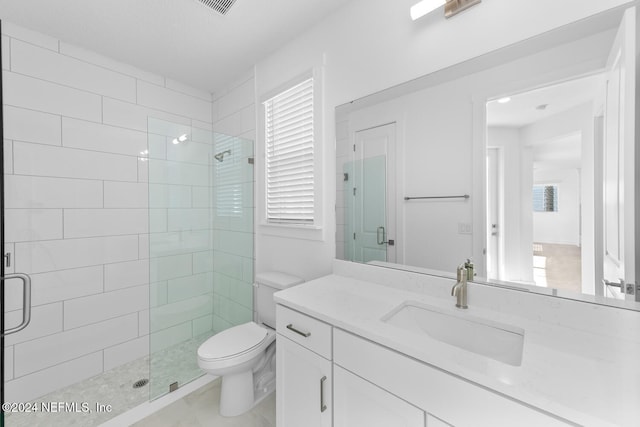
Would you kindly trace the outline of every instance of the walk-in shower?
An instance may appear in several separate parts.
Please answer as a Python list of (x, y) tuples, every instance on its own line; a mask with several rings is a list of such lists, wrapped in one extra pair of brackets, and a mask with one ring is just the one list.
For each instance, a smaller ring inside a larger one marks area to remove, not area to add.
[[(196, 352), (199, 345), (213, 334), (253, 319), (253, 166), (246, 160), (253, 157), (253, 141), (154, 119), (149, 119), (149, 204), (150, 348), (150, 395), (152, 399), (170, 392), (176, 384), (181, 385), (203, 374), (197, 364)], [(188, 139), (177, 145), (169, 143), (178, 135), (189, 135)]]
[[(40, 143), (12, 142), (12, 157), (2, 176), (7, 194), (3, 215), (7, 230), (4, 237), (5, 252), (11, 254), (11, 262), (5, 261), (5, 273), (19, 272), (28, 274), (32, 280), (31, 324), (25, 329), (5, 338), (4, 402), (28, 402), (41, 408), (49, 402), (63, 402), (66, 407), (55, 412), (5, 411), (5, 426), (95, 426), (135, 407), (165, 395), (202, 375), (197, 365), (196, 351), (200, 343), (219, 331), (253, 319), (253, 142), (189, 124), (149, 118), (146, 133), (114, 130), (131, 141), (129, 146), (105, 139), (102, 147), (92, 139), (83, 139), (97, 124), (63, 118), (65, 145), (77, 144), (79, 148), (51, 147)], [(5, 328), (18, 324), (22, 314), (21, 283), (5, 282)]]

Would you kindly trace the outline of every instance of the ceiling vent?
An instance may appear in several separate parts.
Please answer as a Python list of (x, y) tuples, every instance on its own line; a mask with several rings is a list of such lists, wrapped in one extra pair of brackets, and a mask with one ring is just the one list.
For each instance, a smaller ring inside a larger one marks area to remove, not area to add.
[(226, 15), (229, 10), (236, 0), (197, 0), (207, 6), (211, 8), (222, 15)]

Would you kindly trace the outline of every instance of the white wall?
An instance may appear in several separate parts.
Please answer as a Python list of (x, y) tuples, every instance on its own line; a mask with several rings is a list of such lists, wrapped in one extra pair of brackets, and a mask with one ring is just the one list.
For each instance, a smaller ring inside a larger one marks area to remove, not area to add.
[[(334, 139), (336, 132), (333, 116), (335, 107), (346, 102), (525, 39), (537, 34), (586, 17), (601, 11), (630, 2), (626, 0), (583, 1), (571, 0), (560, 3), (552, 0), (486, 0), (479, 5), (452, 19), (446, 21), (437, 12), (413, 23), (409, 18), (409, 9), (416, 0), (402, 0), (391, 2), (384, 0), (354, 0), (314, 27), (256, 65), (256, 92), (259, 97), (297, 76), (311, 69), (320, 70), (323, 76), (323, 105), (320, 124), (323, 136), (315, 153), (322, 158), (323, 231), (320, 238), (283, 233), (275, 234), (258, 226), (256, 246), (256, 270), (282, 269), (309, 279), (331, 272), (330, 262), (335, 253), (335, 154)], [(257, 197), (258, 203), (264, 196), (260, 191)], [(264, 141), (258, 135), (258, 146)], [(255, 171), (260, 172), (260, 164)]]
[[(6, 187), (7, 251), (13, 254), (12, 270), (33, 273), (33, 316), (28, 329), (6, 338), (6, 401), (26, 401), (149, 354), (149, 245), (147, 162), (140, 159), (140, 152), (147, 148), (147, 117), (152, 116), (189, 127), (211, 130), (212, 110), (211, 95), (166, 78), (131, 67), (49, 37), (3, 22), (4, 135)], [(21, 315), (19, 292), (7, 291), (7, 327), (15, 325)], [(193, 272), (193, 254), (180, 257), (189, 273)], [(165, 261), (166, 270), (174, 269), (175, 256)], [(192, 326), (189, 318), (185, 324), (191, 337)]]

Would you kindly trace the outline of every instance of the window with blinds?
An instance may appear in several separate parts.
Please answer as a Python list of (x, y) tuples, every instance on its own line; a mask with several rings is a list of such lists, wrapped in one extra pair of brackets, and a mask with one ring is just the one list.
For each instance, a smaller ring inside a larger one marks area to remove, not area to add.
[(313, 78), (310, 78), (264, 102), (265, 112), (266, 166), (266, 220), (271, 223), (312, 225), (314, 221), (314, 116)]
[(533, 188), (533, 208), (534, 212), (558, 212), (558, 185), (535, 185)]

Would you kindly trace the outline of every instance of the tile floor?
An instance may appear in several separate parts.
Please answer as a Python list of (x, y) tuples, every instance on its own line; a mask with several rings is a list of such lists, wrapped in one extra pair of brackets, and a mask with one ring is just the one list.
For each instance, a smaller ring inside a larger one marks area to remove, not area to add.
[[(54, 402), (75, 403), (79, 406), (86, 401), (92, 409), (97, 404), (107, 404), (112, 406), (112, 412), (101, 412), (93, 411), (89, 413), (69, 411), (63, 411), (55, 413), (36, 412), (28, 413), (11, 413), (6, 415), (5, 423), (6, 427), (65, 427), (69, 426), (94, 427), (145, 402), (168, 393), (170, 383), (177, 381), (182, 385), (202, 375), (197, 363), (197, 347), (211, 335), (205, 334), (155, 353), (151, 358), (147, 356), (122, 365), (99, 375), (61, 389), (36, 399), (31, 402), (43, 403)], [(133, 383), (140, 379), (150, 379), (150, 383), (140, 388), (133, 389)]]
[(574, 245), (550, 244), (534, 243), (534, 278), (536, 285), (566, 290), (581, 293), (582, 279), (581, 274), (581, 248)]
[(68, 426), (89, 427), (96, 426), (129, 409), (141, 404), (149, 399), (149, 385), (134, 390), (131, 384), (140, 378), (149, 378), (149, 358), (145, 357), (123, 365), (99, 375), (56, 391), (34, 400), (34, 402), (74, 402), (80, 404), (86, 401), (92, 408), (97, 403), (108, 404), (112, 405), (112, 412), (77, 413), (72, 411), (65, 411), (54, 413), (37, 412), (33, 413), (15, 413), (7, 414), (5, 420), (5, 427), (64, 427)]
[(221, 381), (219, 379), (190, 394), (133, 425), (133, 427), (261, 427), (275, 427), (275, 392), (266, 398), (252, 410), (238, 417), (226, 418), (219, 415), (218, 407)]

